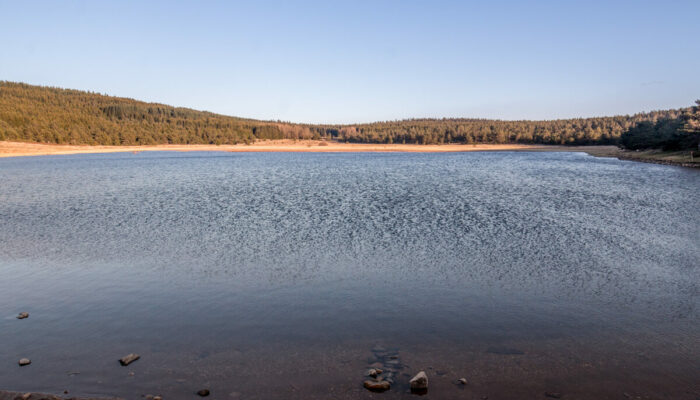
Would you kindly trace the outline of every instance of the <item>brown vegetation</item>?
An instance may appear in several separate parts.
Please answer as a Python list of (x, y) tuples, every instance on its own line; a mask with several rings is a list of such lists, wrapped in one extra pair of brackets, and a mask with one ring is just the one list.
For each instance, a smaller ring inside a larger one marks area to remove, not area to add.
[(251, 143), (261, 139), (328, 140), (356, 143), (395, 144), (432, 144), (455, 143), (603, 145), (617, 144), (622, 133), (640, 122), (679, 117), (684, 110), (657, 111), (626, 116), (601, 117), (543, 121), (511, 121), (476, 119), (418, 119), (350, 125), (314, 125), (252, 120), (181, 108), (86, 92), (0, 81), (0, 140), (61, 144), (112, 145), (199, 144), (209, 145)]

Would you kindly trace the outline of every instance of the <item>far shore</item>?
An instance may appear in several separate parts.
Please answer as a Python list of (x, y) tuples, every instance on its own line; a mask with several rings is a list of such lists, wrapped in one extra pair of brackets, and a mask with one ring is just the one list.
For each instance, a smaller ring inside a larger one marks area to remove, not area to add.
[(569, 146), (514, 144), (452, 144), (432, 145), (410, 144), (381, 144), (347, 143), (331, 141), (309, 140), (271, 140), (267, 141), (258, 141), (251, 144), (220, 145), (180, 144), (145, 145), (137, 146), (69, 145), (0, 141), (0, 157), (103, 153), (157, 151), (176, 151), (180, 152), (197, 151), (246, 152), (403, 152), (424, 152), (428, 153), (449, 152), (492, 151), (571, 151), (586, 152), (593, 155), (614, 156), (618, 149), (614, 146)]
[(147, 145), (137, 146), (69, 145), (0, 141), (0, 158), (7, 157), (106, 153), (129, 152), (135, 153), (147, 151), (175, 151), (179, 152), (200, 151), (243, 152), (303, 152), (324, 153), (357, 152), (400, 152), (429, 153), (487, 151), (541, 151), (564, 152), (583, 152), (598, 157), (611, 157), (639, 161), (695, 167), (700, 167), (699, 156), (691, 162), (688, 151), (673, 153), (653, 151), (638, 152), (622, 150), (615, 146), (577, 146), (518, 144), (439, 144), (424, 145), (418, 144), (390, 144), (348, 143), (333, 141), (311, 140), (268, 140), (245, 144), (223, 145), (177, 144)]

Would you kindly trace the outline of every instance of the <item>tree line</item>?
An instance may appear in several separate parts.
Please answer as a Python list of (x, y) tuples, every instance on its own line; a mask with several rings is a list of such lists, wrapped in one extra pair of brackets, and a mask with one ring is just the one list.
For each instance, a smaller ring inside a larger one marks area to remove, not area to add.
[(679, 116), (673, 117), (662, 118), (655, 121), (642, 121), (632, 127), (622, 134), (620, 142), (623, 147), (635, 150), (655, 148), (666, 150), (700, 150), (700, 100), (696, 100), (696, 105), (683, 110)]
[(0, 140), (25, 141), (64, 144), (119, 145), (170, 144), (227, 144), (248, 143), (261, 139), (320, 139), (362, 143), (406, 143), (429, 144), (456, 143), (524, 143), (585, 145), (590, 144), (618, 144), (624, 134), (644, 123), (653, 125), (685, 117), (689, 109), (656, 111), (623, 116), (566, 119), (543, 121), (515, 121), (447, 118), (443, 119), (416, 119), (349, 125), (326, 125), (296, 124), (277, 121), (263, 121), (226, 116), (207, 112), (103, 95), (97, 93), (0, 81)]

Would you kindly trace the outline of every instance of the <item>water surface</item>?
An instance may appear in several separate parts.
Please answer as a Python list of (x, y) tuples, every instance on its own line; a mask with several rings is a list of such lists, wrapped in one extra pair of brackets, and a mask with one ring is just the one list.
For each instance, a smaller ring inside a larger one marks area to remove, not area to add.
[[(138, 398), (145, 394), (161, 394), (169, 398), (190, 398), (199, 388), (209, 388), (215, 398), (396, 398), (408, 396), (407, 379), (425, 369), (431, 380), (427, 398), (544, 398), (544, 391), (563, 393), (568, 398), (651, 398), (696, 399), (700, 394), (699, 274), (700, 270), (700, 170), (590, 157), (584, 154), (508, 152), (435, 154), (356, 153), (331, 154), (257, 153), (157, 153), (24, 157), (0, 160), (0, 389)], [(396, 381), (390, 392), (373, 395), (361, 387), (365, 370), (374, 362), (382, 362)], [(134, 351), (143, 357), (129, 367), (120, 367), (116, 359)], [(32, 358), (32, 366), (19, 368), (15, 362), (22, 357)], [(471, 382), (465, 388), (453, 383), (463, 376)], [(13, 316), (27, 310), (31, 318), (19, 321)]]

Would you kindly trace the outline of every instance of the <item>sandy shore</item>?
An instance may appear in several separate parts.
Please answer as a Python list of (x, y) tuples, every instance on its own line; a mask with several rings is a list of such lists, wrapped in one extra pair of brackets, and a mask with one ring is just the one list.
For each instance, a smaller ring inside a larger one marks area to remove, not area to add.
[(273, 141), (261, 141), (248, 145), (244, 144), (230, 145), (158, 145), (136, 146), (109, 146), (63, 145), (0, 141), (0, 157), (102, 153), (156, 151), (212, 151), (235, 152), (457, 152), (480, 151), (580, 151), (599, 156), (615, 156), (618, 150), (615, 146), (563, 146), (541, 145), (507, 144), (455, 144), (433, 145), (403, 144), (369, 144), (309, 141), (277, 140)]
[(651, 150), (638, 152), (622, 150), (615, 146), (572, 146), (516, 144), (454, 144), (432, 145), (406, 144), (378, 144), (344, 143), (332, 141), (298, 140), (271, 140), (269, 141), (259, 141), (252, 144), (222, 145), (174, 145), (114, 146), (66, 145), (0, 141), (0, 158), (7, 157), (51, 155), (86, 154), (101, 153), (159, 151), (176, 151), (181, 152), (198, 151), (245, 152), (320, 152), (326, 153), (355, 152), (416, 152), (431, 153), (485, 151), (542, 151), (565, 152), (583, 152), (598, 157), (611, 157), (634, 161), (700, 168), (700, 157), (696, 156), (691, 160), (690, 151), (666, 152)]

